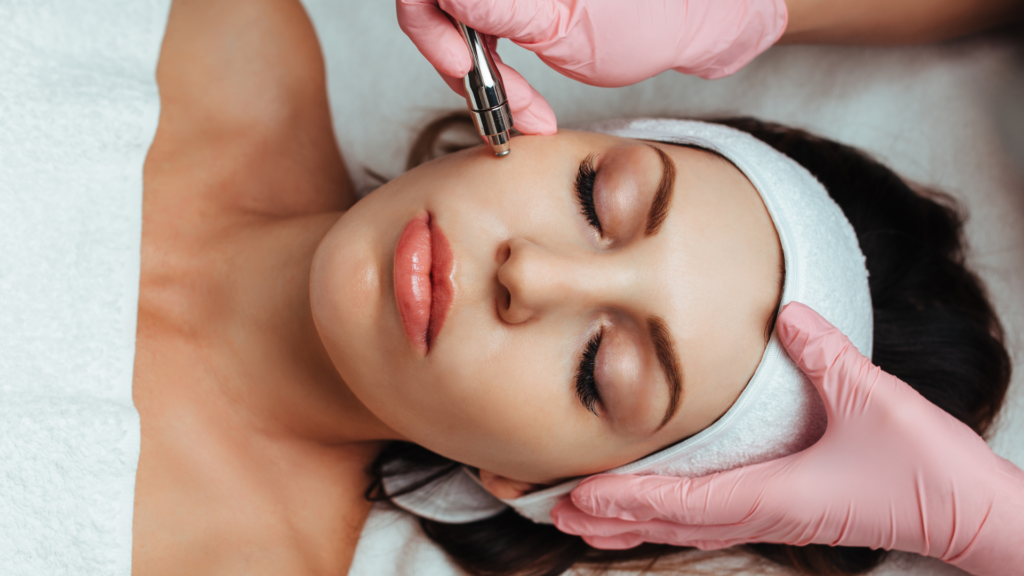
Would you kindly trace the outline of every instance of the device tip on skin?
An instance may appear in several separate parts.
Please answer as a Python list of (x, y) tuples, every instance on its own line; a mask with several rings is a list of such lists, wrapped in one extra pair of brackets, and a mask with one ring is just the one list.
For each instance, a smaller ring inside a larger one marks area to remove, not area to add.
[(507, 156), (510, 152), (510, 136), (508, 131), (505, 131), (500, 134), (488, 136), (488, 142), (494, 152), (495, 156), (500, 157)]
[(464, 85), (468, 107), (478, 132), (488, 143), (497, 157), (504, 157), (510, 153), (510, 130), (514, 126), (500, 74), (494, 62), (488, 45), (474, 29), (459, 22), (457, 24), (468, 46), (473, 64), (472, 69), (464, 78)]

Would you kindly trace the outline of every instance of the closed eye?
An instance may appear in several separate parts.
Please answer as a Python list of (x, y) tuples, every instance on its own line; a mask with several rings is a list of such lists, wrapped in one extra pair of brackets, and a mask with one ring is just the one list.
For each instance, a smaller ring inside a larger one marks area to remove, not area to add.
[(594, 201), (594, 185), (596, 174), (594, 164), (595, 154), (590, 154), (581, 161), (575, 181), (575, 195), (582, 214), (593, 228), (597, 231), (599, 235), (603, 236), (603, 232), (600, 220), (596, 212)]
[(576, 393), (580, 401), (587, 410), (598, 416), (597, 405), (601, 399), (597, 386), (595, 376), (595, 365), (597, 356), (603, 336), (603, 332), (598, 332), (588, 342), (581, 359), (578, 367), (575, 380), (576, 388)]

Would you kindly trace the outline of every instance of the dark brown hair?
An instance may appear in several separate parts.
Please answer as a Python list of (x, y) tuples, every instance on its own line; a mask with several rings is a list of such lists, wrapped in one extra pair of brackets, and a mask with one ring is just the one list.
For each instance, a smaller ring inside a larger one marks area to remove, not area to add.
[[(800, 163), (822, 183), (850, 221), (866, 258), (874, 315), (874, 363), (908, 383), (930, 401), (983, 435), (988, 431), (1001, 406), (1010, 380), (1011, 363), (1003, 342), (1003, 332), (979, 278), (966, 267), (962, 208), (947, 194), (912, 187), (891, 170), (861, 151), (799, 130), (750, 118), (732, 118), (713, 121), (747, 132)], [(446, 524), (420, 518), (424, 532), (470, 574), (481, 576), (555, 576), (575, 565), (605, 566), (624, 563), (643, 568), (683, 549), (648, 544), (626, 551), (606, 551), (589, 547), (582, 539), (560, 532), (552, 526), (536, 524), (510, 510), (488, 519), (466, 524)], [(867, 548), (754, 544), (745, 547), (748, 552), (805, 574), (849, 575), (867, 572), (883, 561), (887, 552)], [(385, 476), (413, 471), (432, 472), (421, 482), (402, 491), (410, 491), (457, 469), (458, 464), (413, 444), (396, 442), (385, 447), (372, 466), (373, 483), (366, 495), (371, 500), (386, 501), (397, 494), (387, 494), (381, 482)], [(465, 113), (447, 115), (428, 125), (415, 142), (409, 158), (410, 167), (465, 145), (439, 143), (442, 134), (450, 130), (472, 128)]]

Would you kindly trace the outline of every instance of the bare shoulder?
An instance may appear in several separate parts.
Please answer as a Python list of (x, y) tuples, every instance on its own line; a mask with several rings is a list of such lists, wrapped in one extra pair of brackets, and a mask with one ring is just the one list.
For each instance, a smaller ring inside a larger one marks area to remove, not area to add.
[[(294, 228), (294, 223), (344, 209), (354, 201), (351, 183), (334, 139), (327, 100), (322, 55), (312, 26), (299, 0), (173, 0), (157, 71), (161, 103), (159, 125), (144, 166), (143, 217), (137, 351), (141, 352), (149, 341), (162, 343), (175, 334), (197, 339), (198, 333), (226, 323), (237, 294), (223, 280), (244, 274), (241, 263), (263, 260), (246, 257), (272, 228)], [(144, 366), (137, 366), (136, 376), (145, 377)]]
[(216, 210), (219, 219), (239, 214), (287, 217), (348, 208), (355, 200), (350, 180), (334, 138), (327, 98), (323, 57), (312, 25), (299, 0), (173, 0), (157, 72), (161, 103), (159, 126), (145, 166), (145, 201), (165, 213), (169, 210), (202, 226), (198, 219)]
[(272, 290), (280, 284), (255, 281), (273, 274), (296, 278), (294, 251), (315, 249), (316, 232), (356, 199), (334, 138), (327, 101), (322, 55), (312, 26), (299, 0), (174, 0), (157, 71), (161, 102), (159, 126), (144, 167), (142, 255), (133, 394), (142, 424), (142, 443), (136, 485), (133, 531), (133, 574), (317, 574), (346, 572), (370, 504), (361, 496), (367, 482), (364, 470), (374, 451), (360, 448), (326, 454), (258, 441), (250, 423), (232, 419), (217, 389), (244, 390), (253, 375), (239, 369), (238, 357), (252, 357), (252, 332), (236, 321), (263, 313), (236, 286), (245, 283)]

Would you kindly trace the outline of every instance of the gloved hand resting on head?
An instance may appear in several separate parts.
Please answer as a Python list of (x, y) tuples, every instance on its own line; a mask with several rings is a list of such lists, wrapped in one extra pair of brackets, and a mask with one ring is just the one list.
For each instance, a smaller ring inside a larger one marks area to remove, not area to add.
[[(463, 94), (461, 78), (470, 70), (471, 61), (463, 39), (445, 13), (487, 35), (506, 38), (535, 53), (556, 71), (585, 83), (604, 87), (630, 85), (671, 69), (709, 79), (731, 75), (777, 41), (786, 29), (787, 11), (784, 0), (628, 0), (396, 0), (399, 25), (456, 92)], [(524, 133), (548, 134), (556, 132), (555, 116), (545, 100), (519, 74), (498, 60), (497, 64), (503, 77), (516, 128)]]
[(599, 548), (630, 548), (644, 541), (713, 549), (751, 542), (856, 546), (901, 550), (936, 557), (978, 576), (1020, 574), (1024, 563), (1024, 472), (996, 454), (970, 428), (929, 402), (906, 383), (874, 366), (843, 334), (808, 307), (794, 303), (785, 307), (778, 320), (779, 335), (789, 354), (814, 383), (826, 404), (828, 429), (818, 442), (801, 453), (756, 465), (693, 479), (651, 476), (605, 475), (587, 479), (551, 513), (560, 530), (583, 536), (588, 543)]

